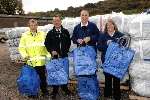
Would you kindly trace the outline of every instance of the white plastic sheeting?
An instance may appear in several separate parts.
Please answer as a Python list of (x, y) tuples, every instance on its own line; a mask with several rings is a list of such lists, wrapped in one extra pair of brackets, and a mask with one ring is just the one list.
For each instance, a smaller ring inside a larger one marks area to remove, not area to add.
[(17, 28), (12, 28), (12, 29), (7, 31), (6, 34), (9, 40), (17, 38), (20, 38), (22, 34), (23, 33), (29, 29), (26, 27), (15, 27)]
[[(149, 46), (150, 40), (150, 15), (144, 14), (139, 14), (141, 15), (137, 15), (134, 19), (129, 22), (129, 33), (132, 37), (131, 48), (133, 48), (136, 52), (133, 62), (130, 67), (129, 69), (131, 78), (132, 80), (131, 84), (132, 90), (142, 96), (146, 96), (150, 97), (150, 66), (150, 44)], [(146, 60), (148, 61), (145, 61)]]
[(140, 79), (136, 78), (138, 79), (133, 79), (132, 82), (132, 87), (133, 91), (136, 91), (136, 93), (142, 96), (145, 96), (150, 97), (150, 80), (144, 80)]
[(149, 35), (150, 31), (150, 27), (149, 29), (150, 25), (150, 15), (144, 14), (139, 14), (141, 15), (137, 15), (137, 17), (136, 17), (132, 20), (131, 21), (129, 24), (129, 29), (130, 27), (129, 32), (133, 37), (135, 37), (150, 38), (150, 33)]
[(9, 51), (11, 55), (14, 55), (19, 54), (18, 47), (12, 47), (8, 49), (10, 50)]
[(19, 45), (20, 38), (16, 38), (12, 39), (9, 39), (7, 42), (8, 46), (11, 47), (18, 47)]
[(62, 26), (67, 29), (68, 29), (69, 32), (72, 37), (73, 30), (76, 25), (80, 23), (80, 18), (79, 17), (73, 18), (67, 18), (69, 17), (65, 18), (66, 19), (62, 20)]
[(150, 73), (150, 69), (149, 65), (150, 67), (150, 62), (148, 61), (140, 61), (138, 62), (133, 62), (129, 70), (130, 70), (130, 74), (132, 78), (137, 79), (146, 80), (150, 80), (150, 76), (149, 78)]

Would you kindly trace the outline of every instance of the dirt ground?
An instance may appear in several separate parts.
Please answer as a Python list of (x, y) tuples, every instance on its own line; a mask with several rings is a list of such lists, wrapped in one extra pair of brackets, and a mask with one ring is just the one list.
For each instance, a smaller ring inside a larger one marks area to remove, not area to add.
[[(33, 100), (31, 99), (30, 99), (26, 96), (24, 96), (20, 95), (17, 89), (16, 80), (19, 75), (19, 72), (21, 68), (22, 64), (16, 64), (11, 62), (9, 55), (8, 48), (6, 43), (0, 43), (0, 100)], [(57, 95), (57, 100), (79, 100), (79, 96), (78, 98), (76, 90), (76, 85), (70, 84), (69, 87), (69, 89), (75, 94), (68, 97), (64, 97), (61, 91), (60, 92), (58, 96)], [(122, 100), (129, 100), (128, 95), (129, 95), (128, 91), (122, 91)], [(40, 96), (39, 97), (39, 98), (35, 100), (51, 100), (51, 98), (50, 97), (46, 98), (44, 98)], [(101, 95), (104, 95), (103, 94), (103, 88), (101, 88)], [(101, 100), (104, 100), (103, 97), (103, 96), (99, 96), (101, 97)], [(49, 91), (51, 91), (51, 89), (49, 86)]]

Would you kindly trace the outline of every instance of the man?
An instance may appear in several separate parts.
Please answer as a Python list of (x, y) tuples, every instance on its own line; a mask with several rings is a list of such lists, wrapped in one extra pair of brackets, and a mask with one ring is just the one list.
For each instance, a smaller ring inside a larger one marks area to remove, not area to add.
[(38, 25), (37, 20), (33, 19), (30, 19), (28, 23), (29, 28), (30, 30), (24, 33), (23, 34), (20, 41), (19, 47), (19, 51), (22, 56), (26, 61), (27, 64), (33, 67), (34, 67), (34, 68), (38, 74), (40, 78), (41, 82), (40, 83), (40, 88), (43, 96), (49, 95), (48, 94), (47, 85), (46, 81), (45, 70), (45, 59), (48, 54), (48, 53), (44, 45), (45, 37), (45, 33), (40, 31), (37, 31), (37, 29)]
[[(48, 51), (53, 56), (51, 57), (56, 59), (60, 57), (61, 58), (63, 58), (68, 57), (69, 47), (70, 49), (71, 41), (70, 36), (68, 30), (62, 27), (64, 26), (61, 25), (62, 21), (61, 23), (61, 17), (57, 15), (53, 17), (53, 25), (54, 25), (53, 29), (49, 31), (46, 37), (45, 41), (45, 45)], [(52, 88), (53, 86), (53, 90), (51, 94), (53, 99), (55, 99), (58, 92), (59, 86), (57, 85), (53, 85)], [(63, 85), (61, 85), (62, 90), (68, 95), (70, 92), (67, 87), (67, 84)]]
[[(89, 12), (86, 10), (82, 10), (80, 14), (81, 19), (81, 23), (76, 26), (75, 27), (73, 33), (72, 40), (74, 44), (77, 44), (77, 48), (79, 46), (85, 46), (87, 45), (93, 47), (95, 50), (96, 53), (96, 47), (97, 37), (99, 33), (99, 31), (96, 25), (93, 23), (89, 21)], [(78, 79), (79, 77), (78, 82), (82, 82), (82, 80), (86, 79), (85, 80), (90, 77), (91, 79), (91, 80), (95, 78), (95, 79), (97, 79), (97, 75), (95, 74), (91, 75), (80, 75), (79, 74)], [(83, 92), (90, 92), (89, 93), (90, 95), (91, 91), (86, 88), (84, 89), (84, 87), (79, 85), (78, 87), (81, 88), (82, 88), (82, 89), (78, 89), (79, 91), (78, 90), (80, 98), (84, 100), (85, 99), (86, 99), (84, 95), (81, 95), (85, 93), (80, 93), (84, 91), (82, 91), (83, 88), (83, 90), (88, 90)], [(96, 83), (92, 82), (94, 83), (90, 85), (93, 85), (94, 90), (97, 90), (94, 88), (98, 86), (98, 82), (97, 81), (99, 80), (94, 80), (95, 82)], [(93, 96), (97, 98), (99, 97), (97, 96)], [(98, 91), (93, 91), (95, 92), (100, 92)], [(81, 76), (81, 81), (80, 79)], [(87, 82), (89, 81), (88, 79)], [(94, 78), (92, 78), (93, 76)], [(96, 94), (98, 93), (94, 93)], [(96, 60), (96, 57), (95, 58)]]
[(98, 36), (99, 32), (98, 28), (97, 27), (94, 23), (88, 21), (89, 19), (89, 12), (86, 10), (82, 10), (80, 14), (81, 19), (81, 23), (76, 26), (75, 27), (73, 33), (72, 40), (74, 44), (77, 44), (77, 46), (81, 46), (82, 44), (82, 46), (86, 44), (92, 46), (96, 49), (96, 37)]

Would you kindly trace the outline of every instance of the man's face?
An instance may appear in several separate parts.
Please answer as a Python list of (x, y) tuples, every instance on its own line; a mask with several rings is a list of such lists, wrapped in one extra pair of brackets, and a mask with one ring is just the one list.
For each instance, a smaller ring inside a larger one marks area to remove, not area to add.
[(53, 17), (53, 24), (55, 27), (56, 28), (60, 28), (61, 26), (61, 22), (62, 24), (60, 17)]
[(80, 15), (81, 19), (82, 24), (83, 23), (87, 23), (89, 19), (89, 13), (88, 12), (83, 10), (83, 12), (82, 10)]
[(30, 30), (32, 31), (36, 31), (38, 26), (37, 27), (37, 23), (31, 22), (30, 21), (29, 26)]

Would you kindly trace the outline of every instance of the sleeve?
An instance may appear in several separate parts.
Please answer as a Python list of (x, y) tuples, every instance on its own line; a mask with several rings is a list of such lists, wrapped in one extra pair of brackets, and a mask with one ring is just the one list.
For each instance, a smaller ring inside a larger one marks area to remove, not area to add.
[(99, 30), (95, 24), (92, 25), (94, 25), (93, 28), (93, 34), (90, 36), (91, 40), (92, 41), (97, 42), (97, 38), (100, 32), (99, 31)]
[(51, 32), (49, 31), (46, 36), (45, 41), (44, 43), (46, 48), (49, 53), (51, 53), (53, 49), (52, 45), (52, 41), (51, 37), (52, 39)]
[(73, 36), (72, 34), (71, 40), (72, 40), (74, 44), (78, 44), (77, 39), (77, 26), (76, 26), (73, 31)]
[(70, 35), (68, 31), (69, 30), (66, 31), (67, 35), (67, 42), (68, 40), (67, 49), (68, 53), (71, 45), (71, 40)]
[(21, 36), (23, 37), (21, 37), (18, 49), (22, 57), (24, 58), (28, 56), (26, 49), (26, 39), (24, 35)]
[(107, 41), (105, 36), (104, 33), (100, 33), (98, 36), (98, 41), (97, 39), (98, 43), (97, 41), (97, 47), (99, 51), (103, 51), (102, 52), (107, 50), (108, 44), (107, 46)]

